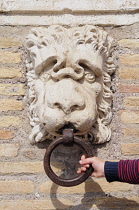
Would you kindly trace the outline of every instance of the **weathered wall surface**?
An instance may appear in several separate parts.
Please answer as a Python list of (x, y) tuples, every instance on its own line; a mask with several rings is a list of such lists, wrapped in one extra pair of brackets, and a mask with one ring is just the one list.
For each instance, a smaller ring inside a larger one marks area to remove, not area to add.
[[(113, 103), (112, 137), (110, 142), (99, 146), (95, 146), (94, 151), (95, 155), (106, 160), (133, 159), (139, 157), (139, 59), (139, 4), (138, 0), (93, 1), (89, 0), (81, 1), (71, 0), (64, 1), (60, 0), (46, 1), (42, 0), (38, 1), (20, 0), (0, 0), (1, 13), (0, 20), (0, 49), (0, 118), (0, 172), (1, 176), (0, 181), (0, 209), (5, 210), (13, 210), (18, 209), (23, 210), (66, 209), (84, 209), (82, 210), (97, 209), (107, 210), (114, 209), (139, 209), (139, 199), (138, 197), (139, 187), (134, 185), (117, 183), (107, 183), (105, 179), (93, 179), (89, 178), (85, 183), (75, 187), (66, 188), (55, 185), (48, 179), (44, 172), (43, 165), (43, 160), (46, 144), (30, 145), (28, 137), (31, 128), (29, 124), (28, 115), (27, 93), (25, 59), (25, 52), (23, 46), (23, 42), (33, 26), (42, 26), (46, 27), (52, 24), (59, 24), (68, 27), (75, 25), (93, 24), (98, 26), (107, 31), (115, 39), (115, 49), (116, 53), (119, 57), (118, 61), (119, 67), (112, 79), (112, 89), (114, 94)], [(56, 162), (53, 170), (56, 172), (60, 169)]]

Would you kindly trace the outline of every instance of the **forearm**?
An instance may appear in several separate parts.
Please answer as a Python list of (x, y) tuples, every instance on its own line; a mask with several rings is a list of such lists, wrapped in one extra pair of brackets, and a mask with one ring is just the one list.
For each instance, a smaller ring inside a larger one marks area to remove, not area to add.
[(106, 161), (104, 166), (105, 176), (108, 182), (111, 182), (116, 181), (125, 182), (133, 184), (139, 184), (139, 160), (122, 160), (118, 162), (112, 162)]
[(118, 162), (114, 162), (106, 161), (104, 167), (104, 171), (106, 179), (108, 182), (119, 181), (120, 181), (118, 175)]
[(139, 160), (121, 160), (118, 165), (118, 175), (121, 181), (124, 182), (130, 183), (133, 184), (139, 184)]

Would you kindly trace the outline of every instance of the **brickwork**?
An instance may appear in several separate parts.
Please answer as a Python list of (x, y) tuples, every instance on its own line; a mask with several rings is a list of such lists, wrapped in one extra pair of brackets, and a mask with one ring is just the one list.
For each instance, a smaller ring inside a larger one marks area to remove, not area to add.
[(19, 53), (10, 52), (6, 51), (0, 51), (0, 62), (3, 63), (17, 63), (21, 62), (21, 57)]
[(18, 152), (19, 146), (18, 144), (13, 144), (7, 143), (9, 144), (4, 143), (6, 144), (0, 144), (0, 157), (6, 157), (17, 156)]
[(0, 37), (0, 48), (8, 48), (22, 46), (22, 42), (20, 42), (17, 40), (10, 37)]
[(25, 193), (32, 193), (34, 190), (34, 186), (33, 182), (29, 181), (21, 181), (13, 180), (11, 181), (0, 181), (0, 194), (15, 194), (20, 193), (18, 194), (22, 193), (20, 194)]
[(14, 117), (16, 116), (2, 116), (1, 119), (0, 123), (0, 127), (4, 127), (15, 126), (20, 125), (21, 121), (21, 120), (18, 116)]
[(12, 78), (21, 77), (21, 73), (19, 69), (9, 68), (0, 68), (0, 78), (4, 79), (8, 79)]
[(10, 96), (17, 95), (24, 95), (24, 91), (23, 86), (25, 85), (21, 84), (0, 84), (0, 94), (3, 95), (12, 95)]
[(0, 111), (16, 110), (22, 110), (23, 108), (23, 103), (16, 100), (8, 99), (9, 100), (5, 99), (2, 99), (0, 102)]
[(20, 205), (20, 210), (26, 210), (24, 209), (35, 210), (44, 210), (44, 209), (46, 210), (55, 209), (53, 208), (58, 209), (65, 209), (67, 207), (71, 207), (73, 205), (72, 201), (71, 201), (67, 199), (59, 199), (57, 202), (57, 199), (44, 199), (40, 200), (41, 199), (37, 200), (18, 200), (14, 201), (10, 200), (2, 201), (0, 204), (0, 208), (4, 210), (9, 210), (7, 209), (13, 210), (18, 209)]
[(121, 79), (128, 79), (126, 80), (135, 79), (139, 79), (139, 67), (123, 67), (125, 68), (120, 68), (119, 70), (119, 74)]
[(14, 137), (14, 133), (15, 132), (11, 131), (5, 129), (1, 129), (0, 132), (0, 137), (1, 141), (3, 139), (12, 139)]
[(129, 143), (127, 144), (122, 144), (121, 147), (122, 154), (127, 155), (139, 155), (139, 143), (131, 143), (133, 144)]
[[(22, 0), (16, 1), (0, 0), (1, 21), (0, 54), (0, 154), (0, 200), (0, 209), (5, 210), (13, 210), (17, 209), (24, 210), (64, 209), (95, 210), (100, 209), (104, 210), (119, 209), (139, 209), (138, 186), (122, 183), (108, 183), (105, 178), (99, 179), (94, 179), (90, 178), (85, 182), (78, 186), (66, 188), (53, 184), (44, 172), (43, 165), (43, 159), (48, 143), (42, 143), (35, 145), (31, 145), (29, 141), (29, 133), (31, 128), (29, 124), (28, 115), (28, 89), (26, 84), (25, 53), (23, 45), (23, 41), (33, 26), (57, 24), (69, 26), (74, 25), (94, 24), (109, 32), (116, 42), (115, 54), (119, 56), (119, 60), (116, 60), (118, 67), (116, 72), (112, 79), (112, 90), (114, 95), (113, 102), (113, 119), (111, 124), (112, 130), (112, 136), (111, 141), (103, 145), (96, 145), (93, 149), (95, 155), (105, 160), (134, 159), (139, 158), (139, 60), (139, 15), (138, 11), (139, 1), (124, 0), (118, 1), (114, 1), (110, 4), (108, 0), (93, 1), (91, 0), (84, 1), (79, 0), (77, 5), (74, 0), (67, 0), (36, 1), (26, 0), (24, 4)], [(59, 173), (64, 167), (60, 161), (55, 158), (52, 163), (52, 167), (55, 173)], [(67, 154), (58, 150), (57, 154), (63, 154), (63, 160)], [(77, 154), (70, 151), (74, 158)]]
[[(80, 186), (68, 187), (65, 192), (65, 187), (62, 187), (60, 186), (57, 191), (58, 193), (72, 194), (80, 192), (80, 193), (97, 192), (101, 192), (103, 189), (103, 191), (108, 193), (113, 192), (117, 192), (118, 190), (123, 191), (128, 191), (132, 189), (133, 187), (133, 186), (126, 183), (125, 183), (122, 187), (120, 183), (113, 183), (109, 184), (105, 179), (100, 179), (98, 180), (94, 179), (95, 182), (90, 181), (86, 181), (86, 182), (79, 185)], [(47, 183), (42, 183), (38, 188), (40, 192), (45, 193), (54, 193), (54, 191), (50, 188), (52, 187), (52, 183), (50, 182), (45, 182)], [(101, 187), (101, 189), (96, 186), (100, 185)], [(87, 185), (87, 187), (84, 186)]]

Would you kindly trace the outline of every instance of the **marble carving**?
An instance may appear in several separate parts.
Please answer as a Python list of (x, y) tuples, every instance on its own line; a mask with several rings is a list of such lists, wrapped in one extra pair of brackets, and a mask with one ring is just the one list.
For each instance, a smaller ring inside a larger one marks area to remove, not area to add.
[(111, 79), (111, 75), (115, 70), (115, 66), (112, 51), (112, 39), (105, 31), (101, 30), (97, 27), (90, 25), (79, 27), (67, 28), (55, 25), (47, 28), (34, 28), (27, 38), (25, 44), (27, 55), (26, 63), (27, 69), (27, 75), (29, 91), (29, 96), (30, 122), (32, 129), (30, 136), (30, 140), (35, 143), (43, 141), (47, 139), (54, 139), (61, 136), (63, 128), (73, 128), (76, 135), (85, 140), (90, 139), (95, 144), (103, 143), (110, 140), (111, 135), (110, 124), (112, 117), (111, 107), (112, 93), (110, 89)]

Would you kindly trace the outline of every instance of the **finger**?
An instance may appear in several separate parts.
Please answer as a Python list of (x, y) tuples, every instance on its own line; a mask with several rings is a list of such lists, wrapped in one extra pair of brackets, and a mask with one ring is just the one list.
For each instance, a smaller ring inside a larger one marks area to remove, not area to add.
[(85, 164), (85, 165), (82, 166), (88, 168), (91, 166), (89, 164)]
[(93, 162), (93, 158), (88, 158), (84, 159), (82, 161), (82, 158), (79, 162), (81, 165), (90, 164), (94, 163)]
[(81, 158), (81, 160), (84, 160), (85, 159), (85, 155), (82, 155)]
[(81, 169), (80, 167), (81, 171), (86, 171), (86, 167), (81, 167)]
[(79, 174), (82, 172), (81, 169), (78, 169), (77, 172)]
[(81, 173), (83, 171), (87, 171), (83, 168), (87, 168), (86, 169), (90, 167), (90, 165), (88, 164), (84, 165), (83, 167), (79, 168), (78, 167), (77, 173)]
[(86, 171), (86, 167), (82, 167), (78, 169), (77, 172), (80, 173), (83, 171)]

